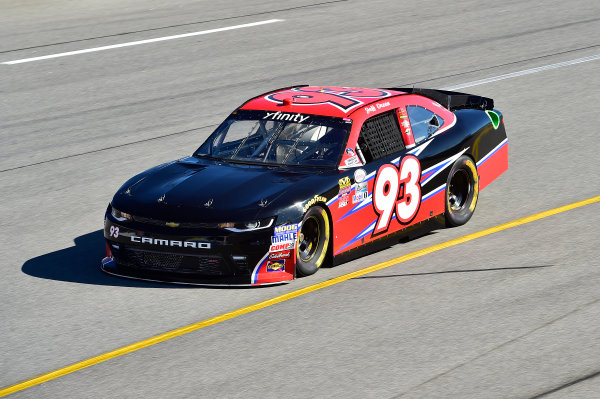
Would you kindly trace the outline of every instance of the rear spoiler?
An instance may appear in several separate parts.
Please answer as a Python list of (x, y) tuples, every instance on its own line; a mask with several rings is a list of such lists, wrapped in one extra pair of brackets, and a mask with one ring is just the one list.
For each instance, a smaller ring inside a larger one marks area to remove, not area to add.
[(440, 90), (421, 88), (386, 88), (385, 90), (401, 91), (410, 94), (415, 94), (423, 96), (433, 100), (446, 107), (451, 111), (462, 109), (494, 110), (494, 103), (493, 99), (469, 94), (451, 91)]

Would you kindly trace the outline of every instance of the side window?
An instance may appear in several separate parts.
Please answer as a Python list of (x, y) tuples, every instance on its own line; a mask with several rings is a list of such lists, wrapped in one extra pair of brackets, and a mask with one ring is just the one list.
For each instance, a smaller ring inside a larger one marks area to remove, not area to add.
[(406, 107), (408, 116), (410, 121), (415, 142), (417, 144), (425, 140), (437, 131), (444, 122), (442, 118), (431, 111), (423, 107), (415, 105), (409, 105)]
[(363, 124), (358, 141), (358, 145), (366, 163), (373, 161), (398, 152), (405, 148), (402, 138), (395, 111), (391, 111), (369, 118)]

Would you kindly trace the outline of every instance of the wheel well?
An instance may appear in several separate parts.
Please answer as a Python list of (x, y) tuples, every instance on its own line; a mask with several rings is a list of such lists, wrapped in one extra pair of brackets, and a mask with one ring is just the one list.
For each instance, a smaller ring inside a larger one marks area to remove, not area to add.
[[(334, 232), (332, 215), (330, 210), (328, 206), (324, 203), (316, 205), (324, 209), (327, 214), (328, 218), (329, 227), (330, 233), (329, 239), (329, 243), (325, 260), (324, 266), (329, 267), (333, 266), (333, 242)], [(307, 210), (305, 214), (309, 211)]]

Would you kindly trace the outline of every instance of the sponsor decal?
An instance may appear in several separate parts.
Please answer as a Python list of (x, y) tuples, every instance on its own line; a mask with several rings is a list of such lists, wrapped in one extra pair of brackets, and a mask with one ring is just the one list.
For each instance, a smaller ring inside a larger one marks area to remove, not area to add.
[(368, 183), (366, 182), (359, 182), (361, 183), (356, 183), (355, 189), (355, 193), (352, 198), (352, 203), (355, 204), (363, 201), (363, 200), (368, 198)]
[(295, 113), (286, 113), (279, 111), (274, 112), (267, 112), (265, 116), (261, 119), (278, 120), (289, 121), (298, 123), (302, 123), (307, 120), (311, 116), (307, 115), (305, 116), (301, 114)]
[(406, 109), (404, 107), (400, 107), (397, 112), (398, 114), (399, 119), (401, 120), (400, 125), (402, 133), (407, 136), (411, 136), (412, 133), (410, 124)]
[(349, 177), (347, 176), (346, 176), (338, 180), (339, 188), (341, 190), (342, 190), (351, 186), (351, 181)]
[[(270, 252), (275, 252), (281, 250), (293, 249), (297, 238), (297, 232), (300, 224), (289, 224), (287, 225), (276, 226), (274, 229), (274, 234), (271, 238), (271, 243)], [(281, 244), (285, 247), (280, 247)]]
[(350, 177), (346, 176), (338, 180), (339, 187), (338, 198), (339, 198), (338, 205), (339, 208), (346, 206), (348, 204), (349, 198), (348, 194), (350, 193), (352, 187), (351, 186), (351, 182)]
[(355, 155), (351, 157), (346, 159), (344, 162), (346, 166), (351, 166), (360, 164), (360, 160), (359, 160), (358, 156)]
[(300, 224), (290, 224), (286, 225), (276, 226), (274, 229), (274, 234), (279, 234), (289, 232), (297, 232), (299, 225)]
[(283, 260), (271, 260), (267, 262), (266, 269), (267, 272), (282, 271), (286, 270), (285, 269), (285, 261)]
[(272, 244), (276, 244), (286, 242), (292, 242), (296, 240), (297, 234), (296, 232), (288, 232), (286, 233), (282, 233), (271, 237), (271, 240)]
[(150, 237), (144, 237), (133, 235), (130, 238), (131, 242), (138, 243), (156, 245), (172, 247), (188, 248), (203, 249), (211, 249), (211, 243), (190, 241), (171, 240), (154, 238)]
[(344, 188), (339, 190), (338, 195), (340, 197), (348, 194), (351, 190), (351, 186), (348, 186)]
[(368, 193), (366, 192), (362, 192), (352, 196), (352, 204), (356, 204), (359, 203), (368, 198)]
[(272, 253), (269, 255), (269, 259), (277, 259), (290, 258), (291, 256), (291, 251), (284, 251), (280, 252)]
[(327, 200), (325, 197), (317, 195), (316, 195), (311, 199), (310, 199), (304, 207), (303, 209), (305, 213), (310, 207), (319, 202), (327, 202)]
[(407, 136), (411, 136), (412, 132), (410, 128), (410, 122), (408, 121), (408, 117), (405, 112), (404, 117), (403, 117), (399, 110), (398, 112), (398, 116), (399, 115), (402, 121), (401, 123), (400, 121), (400, 130), (402, 130), (402, 133), (406, 135)]
[(356, 169), (354, 172), (354, 179), (356, 183), (361, 183), (365, 180), (366, 176), (366, 171), (363, 169)]
[(345, 149), (346, 154), (351, 155), (349, 156), (354, 156), (355, 154), (354, 150), (350, 148), (346, 148), (346, 151)]
[(340, 198), (338, 202), (339, 206), (337, 207), (341, 208), (347, 206), (349, 202), (350, 198), (350, 196), (348, 195), (347, 195), (340, 197)]
[(277, 252), (290, 250), (294, 249), (295, 245), (295, 242), (288, 242), (286, 243), (272, 244), (270, 247), (269, 252), (274, 253), (272, 252)]

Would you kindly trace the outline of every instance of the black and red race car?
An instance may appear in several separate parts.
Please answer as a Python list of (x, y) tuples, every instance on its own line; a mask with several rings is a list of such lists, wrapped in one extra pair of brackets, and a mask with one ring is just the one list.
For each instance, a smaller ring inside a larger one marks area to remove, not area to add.
[(249, 100), (233, 112), (191, 156), (154, 167), (130, 179), (115, 194), (106, 212), (104, 232), (107, 255), (102, 261), (102, 270), (114, 275), (156, 281), (208, 285), (258, 285), (279, 283), (315, 273), (320, 266), (337, 264), (398, 241), (401, 237), (433, 220), (443, 220), (448, 227), (465, 224), (474, 213), (479, 192), (508, 168), (508, 145), (502, 116), (489, 98), (441, 90), (406, 88), (377, 89), (344, 87), (295, 86), (269, 92)]

